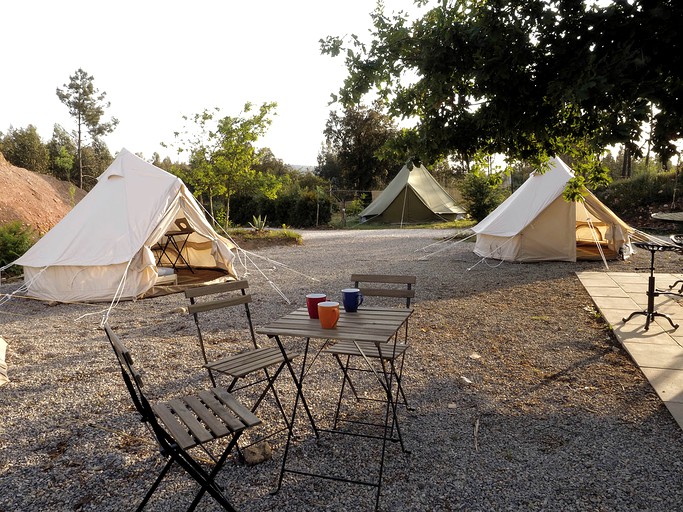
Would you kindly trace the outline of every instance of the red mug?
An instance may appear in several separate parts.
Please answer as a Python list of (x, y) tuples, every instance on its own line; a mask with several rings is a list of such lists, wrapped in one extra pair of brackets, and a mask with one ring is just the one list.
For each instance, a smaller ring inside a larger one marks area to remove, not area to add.
[(309, 318), (314, 319), (319, 319), (318, 310), (318, 303), (326, 301), (326, 295), (317, 293), (306, 294), (306, 304), (309, 314)]

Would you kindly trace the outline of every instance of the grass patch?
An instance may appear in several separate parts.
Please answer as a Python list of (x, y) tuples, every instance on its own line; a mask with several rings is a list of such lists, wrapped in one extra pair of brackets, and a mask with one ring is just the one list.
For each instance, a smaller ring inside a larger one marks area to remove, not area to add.
[(258, 230), (243, 228), (236, 228), (228, 230), (229, 235), (241, 248), (249, 250), (278, 245), (301, 245), (303, 240), (300, 234), (288, 229), (266, 229)]
[(404, 224), (402, 225), (395, 223), (388, 224), (375, 221), (369, 221), (364, 223), (360, 223), (360, 218), (356, 216), (347, 216), (346, 223), (344, 227), (340, 214), (333, 214), (329, 227), (337, 229), (350, 229), (367, 230), (390, 229), (395, 229), (399, 228), (404, 229), (466, 229), (476, 225), (476, 221), (470, 219), (450, 221), (437, 221), (428, 223), (412, 224)]

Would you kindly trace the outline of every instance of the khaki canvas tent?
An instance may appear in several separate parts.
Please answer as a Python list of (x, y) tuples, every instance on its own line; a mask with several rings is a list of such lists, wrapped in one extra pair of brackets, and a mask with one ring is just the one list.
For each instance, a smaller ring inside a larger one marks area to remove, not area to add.
[[(213, 269), (213, 278), (222, 279), (234, 277), (232, 243), (218, 235), (207, 221), (198, 203), (180, 179), (158, 168), (123, 149), (104, 173), (99, 177), (96, 186), (52, 229), (14, 263), (23, 266), (26, 294), (31, 297), (62, 302), (83, 301), (108, 301), (116, 299), (131, 299), (153, 294), (161, 281), (176, 283), (173, 273), (184, 268), (196, 275), (203, 269)], [(178, 226), (184, 227), (182, 258), (178, 258), (166, 233), (180, 230)]]
[(614, 259), (631, 255), (630, 236), (635, 231), (621, 220), (589, 191), (584, 189), (582, 202), (568, 202), (563, 197), (563, 192), (573, 173), (565, 163), (556, 157), (550, 161), (550, 168), (544, 173), (533, 173), (527, 181), (482, 221), (472, 228), (477, 235), (474, 252), (483, 257), (503, 260), (528, 262), (552, 260), (557, 261), (575, 261), (579, 259)]
[(429, 222), (437, 220), (453, 220), (464, 217), (465, 212), (441, 186), (433, 177), (423, 165), (417, 166), (407, 163), (378, 197), (366, 208), (360, 213), (361, 221), (375, 220), (387, 223), (406, 223)]

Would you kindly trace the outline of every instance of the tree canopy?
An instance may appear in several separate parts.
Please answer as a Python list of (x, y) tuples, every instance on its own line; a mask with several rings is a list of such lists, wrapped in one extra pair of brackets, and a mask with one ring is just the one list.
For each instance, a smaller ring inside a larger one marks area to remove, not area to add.
[(372, 42), (367, 43), (355, 35), (349, 38), (331, 36), (321, 41), (322, 52), (334, 56), (344, 53), (348, 74), (338, 99), (346, 106), (359, 104), (372, 94), (388, 103), (391, 114), (415, 122), (412, 141), (416, 153), (428, 162), (456, 152), (471, 158), (479, 151), (504, 154), (515, 159), (528, 159), (580, 149), (583, 154), (599, 154), (608, 146), (620, 143), (639, 155), (644, 123), (651, 122), (650, 142), (664, 163), (677, 152), (674, 141), (680, 139), (683, 120), (683, 90), (680, 27), (683, 20), (683, 3), (667, 0), (617, 0), (600, 6), (580, 0), (491, 0), (441, 1), (416, 0), (416, 4), (425, 8), (419, 18), (411, 21), (406, 13), (385, 14), (381, 2), (373, 14)]
[(10, 127), (7, 134), (0, 139), (0, 146), (6, 158), (14, 165), (35, 171), (41, 173), (46, 173), (49, 169), (49, 155), (47, 149), (40, 138), (34, 125), (29, 125), (24, 129), (17, 129)]
[(69, 114), (76, 120), (76, 129), (74, 137), (77, 150), (77, 160), (79, 171), (79, 186), (83, 188), (83, 153), (82, 148), (83, 144), (84, 130), (90, 135), (93, 141), (93, 149), (96, 153), (104, 144), (99, 140), (103, 136), (112, 132), (118, 124), (118, 120), (114, 118), (107, 122), (102, 121), (104, 110), (110, 106), (110, 102), (105, 102), (106, 93), (100, 91), (94, 87), (94, 77), (80, 68), (70, 77), (69, 84), (64, 84), (63, 89), (57, 88), (56, 93), (59, 98), (69, 109)]
[(207, 110), (190, 117), (185, 116), (183, 120), (191, 122), (191, 126), (176, 134), (178, 153), (188, 152), (189, 156), (189, 167), (179, 176), (199, 194), (209, 194), (211, 214), (213, 215), (213, 197), (221, 197), (225, 205), (225, 222), (227, 227), (230, 220), (230, 198), (238, 191), (245, 194), (261, 194), (273, 198), (281, 185), (273, 174), (257, 172), (254, 168), (259, 161), (259, 156), (254, 144), (265, 132), (271, 123), (270, 116), (276, 108), (277, 103), (264, 103), (252, 114), (253, 105), (247, 102), (238, 116), (219, 117), (219, 109)]
[(406, 158), (394, 149), (399, 133), (392, 118), (381, 111), (378, 107), (348, 106), (343, 112), (331, 111), (324, 132), (325, 144), (319, 154), (316, 174), (332, 181), (336, 188), (357, 191), (368, 191), (384, 185), (386, 181), (397, 173)]

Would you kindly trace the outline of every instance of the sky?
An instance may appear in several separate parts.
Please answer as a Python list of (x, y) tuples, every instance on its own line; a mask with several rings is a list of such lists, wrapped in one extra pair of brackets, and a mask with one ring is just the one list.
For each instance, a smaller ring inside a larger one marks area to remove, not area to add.
[[(266, 135), (255, 145), (270, 148), (276, 157), (291, 165), (315, 165), (323, 138), (322, 134), (330, 109), (330, 96), (338, 91), (347, 73), (342, 59), (320, 54), (319, 40), (329, 35), (341, 36), (355, 34), (368, 39), (374, 0), (347, 0), (336, 2), (321, 0), (243, 0), (199, 0), (192, 2), (173, 0), (123, 0), (107, 3), (90, 0), (23, 0), (3, 3), (1, 18), (0, 46), (3, 50), (0, 71), (0, 132), (34, 125), (45, 143), (51, 138), (55, 122), (71, 132), (76, 125), (55, 93), (80, 67), (94, 78), (94, 85), (111, 103), (102, 120), (115, 116), (120, 122), (115, 131), (104, 139), (113, 155), (123, 147), (150, 160), (154, 152), (177, 159), (174, 149), (161, 147), (161, 143), (174, 143), (174, 133), (186, 127), (183, 118), (218, 106), (221, 116), (239, 116), (245, 103), (277, 102), (276, 114)], [(386, 12), (402, 10), (415, 11), (411, 0), (384, 0)]]

